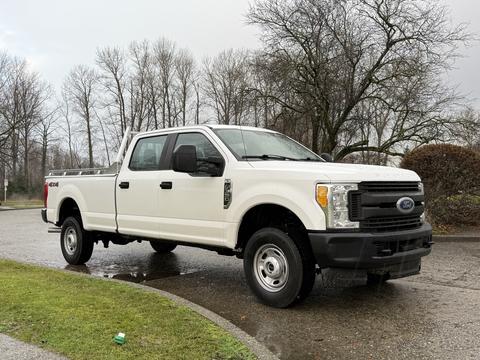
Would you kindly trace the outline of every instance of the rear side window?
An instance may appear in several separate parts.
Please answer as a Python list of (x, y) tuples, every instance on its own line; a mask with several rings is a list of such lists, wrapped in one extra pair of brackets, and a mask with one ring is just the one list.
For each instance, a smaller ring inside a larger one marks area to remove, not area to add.
[(129, 166), (130, 170), (137, 171), (145, 171), (160, 170), (160, 161), (162, 153), (166, 143), (167, 135), (158, 136), (139, 139), (134, 149)]
[(209, 158), (207, 157), (221, 157), (219, 152), (206, 136), (200, 133), (180, 133), (177, 138), (174, 151), (176, 151), (180, 145), (192, 145), (196, 146), (198, 160)]

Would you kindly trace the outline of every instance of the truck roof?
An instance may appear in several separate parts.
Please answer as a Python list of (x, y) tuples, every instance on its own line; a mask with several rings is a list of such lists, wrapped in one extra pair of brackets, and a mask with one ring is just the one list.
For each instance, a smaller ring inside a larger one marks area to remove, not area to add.
[(263, 128), (250, 126), (225, 125), (215, 124), (203, 124), (199, 125), (196, 125), (176, 127), (172, 127), (160, 129), (144, 132), (139, 132), (134, 135), (140, 135), (160, 133), (166, 132), (174, 130), (184, 130), (205, 128), (214, 129), (233, 129), (252, 130), (256, 131), (277, 132), (275, 131)]

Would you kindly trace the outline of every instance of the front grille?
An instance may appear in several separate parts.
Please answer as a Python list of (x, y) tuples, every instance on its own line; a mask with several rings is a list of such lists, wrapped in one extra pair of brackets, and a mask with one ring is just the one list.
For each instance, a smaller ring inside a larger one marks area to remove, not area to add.
[[(421, 216), (424, 210), (424, 195), (418, 182), (364, 182), (359, 184), (359, 191), (353, 191), (349, 193), (349, 216), (351, 221), (358, 221), (360, 224), (360, 230), (368, 232), (377, 232), (398, 231), (418, 228), (422, 226)], [(413, 199), (415, 203), (415, 207), (412, 213), (404, 214), (397, 209), (396, 204), (398, 200), (403, 197), (409, 197)]]
[(413, 229), (421, 226), (421, 220), (419, 216), (413, 215), (415, 216), (405, 217), (401, 216), (395, 217), (373, 218), (361, 221), (361, 225), (362, 229), (366, 230), (389, 231), (395, 231), (409, 229)]
[(364, 182), (359, 184), (359, 190), (362, 190), (370, 192), (415, 192), (419, 191), (419, 187), (420, 183), (416, 182)]

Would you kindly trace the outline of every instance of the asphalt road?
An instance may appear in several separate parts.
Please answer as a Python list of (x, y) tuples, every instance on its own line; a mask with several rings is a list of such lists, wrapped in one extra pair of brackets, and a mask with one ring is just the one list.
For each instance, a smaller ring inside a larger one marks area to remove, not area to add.
[(96, 276), (111, 277), (128, 281), (138, 282), (182, 296), (219, 314), (249, 333), (283, 359), (480, 359), (480, 242), (440, 243), (435, 245), (431, 255), (424, 259), (422, 273), (411, 278), (392, 281), (380, 287), (368, 287), (362, 275), (349, 272), (328, 271), (318, 277), (311, 295), (305, 302), (293, 308), (280, 310), (267, 307), (256, 302), (246, 285), (240, 260), (193, 248), (178, 247), (173, 254), (156, 255), (147, 243), (133, 243), (126, 246), (96, 247), (92, 258), (86, 266), (67, 266), (61, 254), (58, 234), (47, 234), (47, 225), (41, 222), (39, 210), (0, 211), (0, 257), (89, 273)]

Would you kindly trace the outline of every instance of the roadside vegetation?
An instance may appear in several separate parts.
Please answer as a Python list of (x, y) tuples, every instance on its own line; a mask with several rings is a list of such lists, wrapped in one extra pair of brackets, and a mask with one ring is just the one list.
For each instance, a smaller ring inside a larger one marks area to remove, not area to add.
[(3, 206), (19, 209), (36, 208), (42, 207), (43, 205), (43, 201), (41, 200), (34, 199), (31, 199), (27, 200), (14, 200), (0, 201), (0, 205)]
[[(72, 359), (255, 359), (254, 355), (242, 344), (222, 329), (186, 307), (178, 306), (161, 296), (125, 285), (39, 267), (21, 264), (6, 260), (0, 260), (0, 332), (66, 356)], [(120, 332), (126, 333), (126, 343), (122, 345), (114, 344), (113, 337)]]
[(406, 155), (401, 163), (402, 167), (415, 171), (420, 175), (425, 187), (427, 215), (436, 232), (441, 233), (471, 231), (480, 229), (480, 179), (478, 175), (480, 171), (480, 152), (459, 146), (444, 144), (435, 144), (421, 147)]

